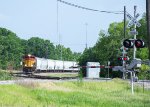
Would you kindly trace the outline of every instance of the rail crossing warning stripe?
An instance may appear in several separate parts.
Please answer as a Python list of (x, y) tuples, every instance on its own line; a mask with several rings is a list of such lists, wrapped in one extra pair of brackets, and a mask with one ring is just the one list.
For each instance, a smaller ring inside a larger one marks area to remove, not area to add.
[(75, 66), (69, 68), (113, 68), (115, 66), (78, 66), (74, 67)]

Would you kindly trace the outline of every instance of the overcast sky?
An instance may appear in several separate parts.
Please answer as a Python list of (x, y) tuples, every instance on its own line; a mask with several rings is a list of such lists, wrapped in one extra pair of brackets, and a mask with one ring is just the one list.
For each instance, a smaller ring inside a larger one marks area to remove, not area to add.
[[(57, 35), (57, 0), (0, 0), (1, 1), (0, 6), (0, 27), (3, 27), (8, 29), (16, 33), (19, 38), (26, 39), (26, 40), (32, 37), (39, 37), (43, 39), (47, 39), (51, 41), (55, 45), (59, 43), (60, 39), (62, 44), (66, 47), (68, 47), (72, 49), (70, 50), (77, 52), (81, 52), (85, 49), (86, 39), (86, 27), (85, 23), (87, 23), (87, 41), (88, 47), (90, 47), (94, 46), (94, 45), (98, 39), (98, 35), (100, 30), (106, 30), (106, 32), (108, 28), (110, 23), (115, 22), (119, 22), (123, 20), (123, 14), (112, 14), (96, 12), (80, 9), (75, 7), (69, 6), (60, 2), (58, 2), (58, 30), (59, 35)], [(124, 6), (126, 6), (128, 13), (132, 14), (133, 16), (134, 5), (138, 6), (137, 7), (137, 11), (140, 15), (141, 16), (146, 10), (146, 0), (63, 0), (65, 1), (85, 7), (95, 9), (102, 11), (123, 11)]]

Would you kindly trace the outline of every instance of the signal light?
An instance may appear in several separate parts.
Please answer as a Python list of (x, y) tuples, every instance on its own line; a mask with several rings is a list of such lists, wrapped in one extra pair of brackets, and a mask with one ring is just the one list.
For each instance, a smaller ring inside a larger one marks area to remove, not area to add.
[(144, 42), (142, 40), (138, 39), (136, 41), (135, 39), (135, 44), (136, 48), (143, 48), (144, 46)]
[(127, 48), (123, 46), (120, 48), (120, 51), (125, 51), (123, 50), (128, 51), (128, 48)]
[(134, 44), (136, 48), (143, 48), (144, 46), (144, 42), (141, 40), (140, 39), (134, 40), (125, 39), (123, 42), (124, 47), (129, 48), (133, 48)]
[(129, 60), (129, 59), (128, 55), (127, 57), (124, 57), (123, 60), (125, 61)]
[(118, 60), (121, 61), (122, 59), (122, 57), (118, 57)]
[(127, 60), (127, 57), (124, 57), (123, 60)]
[(129, 60), (129, 57), (127, 56), (123, 57), (118, 57), (119, 62), (120, 61), (124, 60), (125, 61)]
[(132, 41), (128, 39), (124, 40), (123, 43), (124, 47), (129, 48), (133, 48), (133, 44), (134, 45)]

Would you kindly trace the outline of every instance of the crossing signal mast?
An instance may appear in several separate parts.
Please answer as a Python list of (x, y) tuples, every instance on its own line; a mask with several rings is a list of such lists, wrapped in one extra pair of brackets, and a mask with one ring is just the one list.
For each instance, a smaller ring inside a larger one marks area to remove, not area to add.
[(128, 12), (127, 14), (127, 18), (130, 20), (127, 26), (129, 28), (132, 26), (134, 26), (134, 29), (128, 33), (132, 34), (130, 35), (134, 35), (134, 39), (125, 39), (123, 42), (124, 47), (129, 48), (133, 48), (133, 59), (137, 58), (136, 57), (136, 48), (143, 48), (144, 46), (144, 42), (140, 39), (136, 39), (136, 35), (138, 35), (138, 32), (136, 31), (136, 27), (140, 27), (141, 25), (137, 20), (137, 19), (139, 16), (140, 15), (136, 13), (136, 6), (134, 6), (134, 17), (132, 17)]
[(132, 25), (133, 26), (133, 30), (129, 32), (130, 34), (134, 36), (134, 38), (132, 39), (125, 39), (123, 42), (123, 46), (126, 48), (133, 48), (133, 59), (129, 66), (128, 66), (125, 68), (123, 69), (127, 69), (125, 70), (130, 71), (131, 75), (131, 84), (132, 94), (134, 93), (133, 86), (134, 86), (133, 83), (133, 79), (136, 78), (135, 73), (135, 67), (140, 67), (141, 65), (141, 59), (136, 58), (136, 49), (138, 48), (142, 48), (144, 47), (144, 43), (141, 39), (137, 39), (136, 36), (137, 34), (138, 36), (138, 32), (136, 31), (136, 27), (140, 27), (141, 25), (137, 20), (137, 19), (139, 15), (139, 14), (136, 13), (136, 6), (134, 6), (134, 17), (132, 17), (128, 12), (127, 14), (127, 18), (130, 20), (127, 26), (129, 29)]

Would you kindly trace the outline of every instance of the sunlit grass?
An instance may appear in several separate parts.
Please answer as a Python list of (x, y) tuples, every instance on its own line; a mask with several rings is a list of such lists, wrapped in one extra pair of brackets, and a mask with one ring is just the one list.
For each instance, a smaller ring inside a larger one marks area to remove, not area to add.
[(54, 82), (38, 83), (38, 85), (34, 85), (34, 87), (33, 87), (29, 85), (33, 85), (33, 83), (31, 84), (27, 83), (27, 85), (24, 83), (16, 85), (0, 85), (0, 106), (5, 107), (5, 106), (24, 107), (29, 107), (27, 106), (34, 107), (64, 107), (150, 107), (150, 90), (146, 90), (144, 91), (139, 87), (135, 87), (135, 92), (133, 96), (131, 93), (130, 85), (128, 82), (118, 79), (114, 79), (113, 81), (93, 82), (76, 81), (72, 82)]
[(11, 107), (15, 106), (13, 107), (23, 107), (27, 106), (26, 107), (31, 105), (33, 106), (35, 105), (36, 106), (41, 104), (35, 100), (34, 96), (31, 92), (31, 90), (20, 86), (14, 85), (1, 85), (0, 88), (0, 106), (3, 107), (3, 106), (6, 107), (4, 106), (8, 107), (7, 106)]

